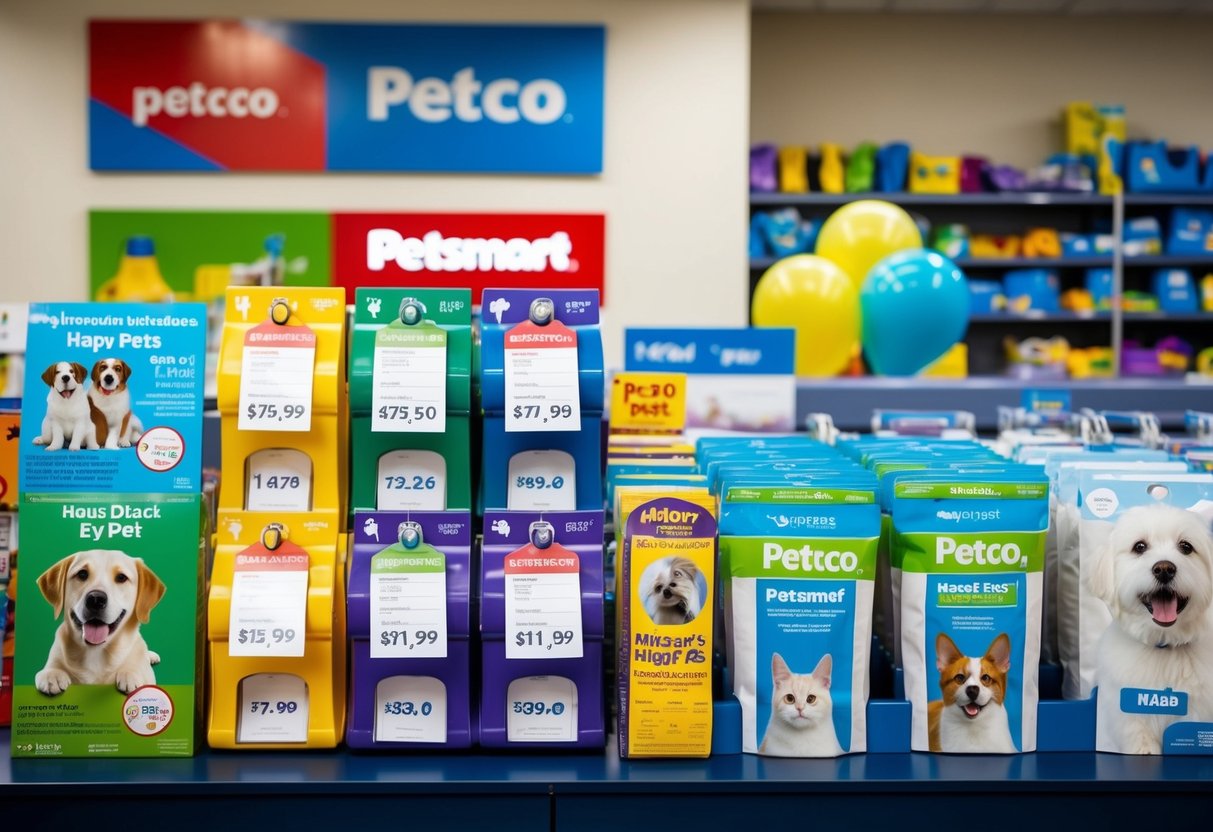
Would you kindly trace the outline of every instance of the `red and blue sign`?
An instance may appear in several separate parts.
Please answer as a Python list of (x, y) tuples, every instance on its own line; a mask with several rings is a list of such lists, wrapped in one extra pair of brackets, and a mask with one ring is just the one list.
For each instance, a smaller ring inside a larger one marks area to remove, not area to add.
[(596, 25), (492, 25), (330, 24), (235, 21), (160, 22), (113, 20), (90, 22), (90, 165), (93, 170), (393, 171), (594, 174), (602, 171), (605, 29)]

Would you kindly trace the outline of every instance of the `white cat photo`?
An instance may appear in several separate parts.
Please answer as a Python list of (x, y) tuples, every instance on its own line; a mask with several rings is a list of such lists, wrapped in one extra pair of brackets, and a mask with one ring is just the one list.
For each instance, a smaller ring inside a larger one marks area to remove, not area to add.
[(844, 753), (838, 740), (833, 718), (833, 705), (830, 691), (832, 660), (830, 654), (824, 655), (810, 674), (792, 672), (780, 654), (773, 653), (771, 663), (772, 685), (771, 714), (765, 736), (759, 749), (760, 754), (785, 757), (835, 757)]

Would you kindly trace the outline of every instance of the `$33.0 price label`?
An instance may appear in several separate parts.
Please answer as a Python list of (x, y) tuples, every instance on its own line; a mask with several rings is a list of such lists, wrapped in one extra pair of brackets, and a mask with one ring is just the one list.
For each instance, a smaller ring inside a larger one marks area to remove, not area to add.
[(444, 432), (446, 428), (446, 392), (447, 332), (428, 321), (410, 327), (397, 320), (376, 332), (373, 363), (372, 392), (372, 432)]
[(237, 742), (303, 742), (307, 740), (308, 702), (306, 685), (300, 677), (289, 674), (253, 674), (240, 681), (240, 699), (237, 729)]
[(426, 676), (392, 676), (379, 681), (376, 691), (375, 741), (441, 743), (446, 741), (447, 725), (445, 688), (440, 680)]
[(310, 457), (305, 453), (296, 449), (274, 448), (260, 450), (250, 455), (247, 462), (248, 472), (245, 509), (251, 511), (307, 511), (311, 509), (312, 466)]
[(252, 431), (282, 431), (305, 432), (311, 429), (312, 398), (316, 345), (316, 334), (306, 325), (285, 326), (266, 321), (250, 329), (245, 335), (241, 364), (238, 429)]
[(538, 549), (532, 543), (506, 556), (504, 561), (506, 614), (506, 659), (580, 658), (583, 654), (579, 560), (578, 555), (554, 543), (546, 549)]
[(534, 676), (517, 679), (510, 683), (507, 693), (507, 740), (514, 742), (567, 742), (576, 740), (577, 712), (577, 693), (575, 684), (567, 678), (556, 676)]
[(230, 607), (228, 653), (232, 656), (302, 657), (305, 650), (306, 607), (309, 559), (307, 552), (286, 539), (272, 552), (258, 542), (236, 556)]
[(572, 511), (576, 509), (576, 470), (573, 458), (568, 452), (553, 450), (521, 451), (510, 458), (507, 503), (508, 510)]
[(436, 452), (420, 450), (398, 450), (385, 453), (379, 460), (376, 507), (380, 510), (444, 510), (446, 506), (446, 463), (444, 458)]
[(508, 331), (504, 340), (505, 428), (506, 432), (577, 431), (581, 428), (577, 341), (576, 333), (556, 319), (544, 326), (540, 326), (526, 320)]
[(374, 556), (371, 561), (370, 611), (371, 617), (370, 652), (371, 658), (443, 658), (447, 655), (446, 565), (443, 553), (424, 543), (410, 550), (396, 543)]

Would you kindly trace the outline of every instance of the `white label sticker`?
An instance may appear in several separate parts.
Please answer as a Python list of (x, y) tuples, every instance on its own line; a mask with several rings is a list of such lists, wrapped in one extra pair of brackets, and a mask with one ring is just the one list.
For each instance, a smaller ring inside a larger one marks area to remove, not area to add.
[(236, 742), (241, 743), (293, 743), (306, 742), (308, 738), (308, 689), (303, 679), (292, 674), (255, 674), (244, 678), (239, 684), (240, 696)]
[(1087, 506), (1094, 516), (1101, 519), (1105, 519), (1113, 515), (1119, 507), (1119, 500), (1115, 491), (1108, 488), (1099, 488), (1092, 491), (1084, 498)]
[(305, 452), (294, 449), (273, 448), (256, 451), (248, 457), (247, 464), (248, 473), (245, 509), (249, 511), (311, 511), (312, 479), (312, 461)]
[(548, 548), (540, 549), (530, 544), (506, 556), (504, 560), (505, 583), (506, 659), (543, 659), (578, 658), (583, 655), (580, 568), (578, 555), (553, 542)]
[(372, 432), (416, 432), (443, 433), (446, 428), (446, 385), (447, 333), (430, 322), (409, 326), (396, 322), (377, 331), (374, 350), (372, 388)]
[(411, 550), (396, 544), (373, 556), (371, 562), (370, 595), (371, 618), (370, 651), (371, 658), (443, 658), (447, 656), (446, 572), (444, 555), (430, 546), (423, 545)]
[(377, 509), (382, 510), (418, 510), (423, 511), (446, 510), (446, 461), (442, 455), (432, 451), (418, 450), (398, 450), (383, 454), (379, 461), (377, 492)]
[(267, 321), (246, 332), (241, 368), (238, 429), (242, 431), (282, 431), (305, 432), (311, 429), (312, 399), (316, 345), (316, 334), (307, 326), (281, 326)]
[(507, 509), (519, 511), (537, 510), (544, 511), (567, 511), (576, 509), (576, 472), (574, 458), (568, 452), (553, 450), (521, 451), (510, 458)]
[(437, 678), (425, 676), (394, 676), (381, 679), (376, 688), (375, 741), (430, 743), (444, 743), (447, 737), (446, 692), (444, 684)]
[(12, 512), (0, 512), (0, 581), (8, 581), (10, 577), (11, 561), (11, 553), (17, 550), (17, 515)]
[(229, 623), (228, 656), (300, 657), (304, 656), (306, 636), (306, 610), (309, 559), (306, 551), (284, 540), (277, 550), (269, 551), (259, 543), (237, 555), (232, 587)]
[(573, 742), (577, 739), (578, 707), (576, 686), (570, 679), (557, 676), (532, 676), (514, 680), (509, 686), (507, 696), (507, 740), (513, 742)]
[(561, 431), (579, 431), (581, 427), (578, 366), (576, 333), (556, 320), (542, 327), (527, 320), (513, 328), (505, 335), (505, 431), (510, 432)]

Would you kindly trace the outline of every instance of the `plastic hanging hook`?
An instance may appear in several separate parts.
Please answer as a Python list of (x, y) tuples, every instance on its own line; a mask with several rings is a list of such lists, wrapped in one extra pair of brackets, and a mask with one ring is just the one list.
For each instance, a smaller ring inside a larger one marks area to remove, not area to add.
[(270, 318), (272, 322), (278, 325), (284, 325), (289, 321), (291, 314), (291, 309), (286, 298), (276, 298), (271, 302), (270, 313)]
[(288, 529), (284, 524), (275, 522), (267, 525), (263, 530), (261, 537), (261, 542), (264, 547), (270, 551), (274, 551), (280, 547), (282, 543), (289, 535)]
[(405, 521), (400, 524), (398, 528), (398, 541), (403, 548), (411, 550), (417, 548), (423, 541), (423, 536), (422, 529), (419, 523), (412, 521)]
[(535, 548), (543, 550), (549, 548), (554, 541), (554, 528), (550, 522), (540, 520), (530, 524), (528, 534), (530, 541)]
[(544, 326), (550, 323), (554, 318), (555, 305), (552, 299), (544, 297), (533, 299), (529, 309), (529, 317), (532, 322), (539, 326)]
[(399, 311), (400, 320), (404, 324), (410, 326), (416, 325), (422, 322), (426, 310), (424, 304), (420, 301), (414, 298), (409, 297), (404, 299), (401, 304)]

